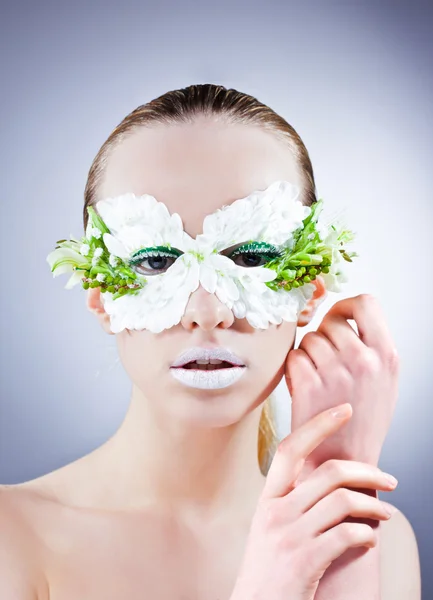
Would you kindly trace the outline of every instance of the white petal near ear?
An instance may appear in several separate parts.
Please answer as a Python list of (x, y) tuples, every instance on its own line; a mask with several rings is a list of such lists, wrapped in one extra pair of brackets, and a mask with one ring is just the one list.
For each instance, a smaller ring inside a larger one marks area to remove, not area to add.
[(64, 263), (57, 266), (56, 266), (52, 273), (54, 278), (62, 274), (68, 273), (73, 271), (73, 265), (70, 263)]
[(85, 266), (87, 263), (85, 258), (73, 249), (65, 247), (60, 247), (49, 253), (46, 259), (55, 277), (61, 274), (72, 271), (74, 266)]
[(65, 289), (70, 289), (81, 282), (84, 275), (84, 272), (81, 270), (76, 270), (69, 279), (65, 286)]

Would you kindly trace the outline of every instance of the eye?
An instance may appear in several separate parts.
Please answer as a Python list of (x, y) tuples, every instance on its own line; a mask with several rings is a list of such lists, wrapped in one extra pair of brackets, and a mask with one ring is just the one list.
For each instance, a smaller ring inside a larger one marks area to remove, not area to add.
[(247, 267), (253, 267), (262, 266), (268, 262), (265, 258), (255, 253), (248, 253), (239, 253), (234, 256), (234, 261), (236, 265)]
[(158, 246), (154, 247), (146, 248), (141, 249), (133, 254), (129, 261), (129, 264), (137, 273), (145, 275), (152, 275), (159, 274), (169, 268), (182, 253), (182, 252), (174, 248), (170, 248), (165, 246)]
[(241, 245), (227, 256), (234, 260), (235, 264), (245, 267), (253, 267), (262, 266), (273, 259), (278, 257), (281, 255), (281, 251), (277, 249), (274, 245), (263, 242), (250, 242)]

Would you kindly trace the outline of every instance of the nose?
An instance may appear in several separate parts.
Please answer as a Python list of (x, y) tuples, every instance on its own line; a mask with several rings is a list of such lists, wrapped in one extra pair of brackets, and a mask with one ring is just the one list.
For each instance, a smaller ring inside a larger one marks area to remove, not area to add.
[(228, 328), (234, 323), (234, 316), (231, 310), (217, 298), (217, 296), (206, 291), (201, 285), (190, 295), (184, 314), (181, 319), (180, 323), (186, 329), (190, 330), (198, 326), (206, 331), (214, 329), (215, 327)]

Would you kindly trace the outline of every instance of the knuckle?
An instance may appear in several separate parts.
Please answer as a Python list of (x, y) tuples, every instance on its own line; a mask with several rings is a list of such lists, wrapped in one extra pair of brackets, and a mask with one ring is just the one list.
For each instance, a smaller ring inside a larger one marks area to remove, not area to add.
[(346, 488), (342, 487), (344, 488), (339, 488), (333, 492), (336, 498), (339, 505), (343, 510), (347, 512), (351, 510), (354, 506), (355, 502), (354, 501), (354, 497), (352, 492)]
[(343, 367), (336, 369), (336, 377), (338, 385), (342, 392), (344, 390), (348, 390), (352, 389), (353, 383), (353, 378), (352, 374), (348, 371), (346, 367)]
[(327, 477), (333, 480), (339, 480), (344, 472), (344, 468), (341, 460), (336, 459), (329, 459), (323, 463), (322, 467), (324, 470)]
[(275, 454), (279, 456), (290, 457), (295, 457), (297, 454), (297, 449), (296, 438), (292, 435), (288, 435), (278, 444), (276, 449)]
[(319, 376), (315, 375), (317, 376), (311, 377), (305, 381), (304, 379), (303, 384), (304, 389), (306, 389), (306, 393), (316, 394), (320, 393), (323, 384)]
[(291, 367), (296, 366), (297, 360), (298, 362), (300, 355), (301, 357), (301, 352), (300, 348), (293, 348), (289, 353), (287, 357), (287, 364), (291, 366)]
[(281, 523), (283, 517), (281, 507), (277, 502), (267, 500), (262, 502), (261, 506), (261, 510), (264, 521), (266, 527), (271, 528), (278, 527)]
[(317, 332), (313, 331), (309, 331), (304, 335), (300, 344), (300, 347), (305, 344), (313, 343), (317, 340), (318, 336)]
[(321, 380), (317, 378), (313, 377), (303, 381), (302, 385), (302, 389), (304, 396), (313, 398), (318, 396), (321, 391)]
[(357, 523), (345, 522), (339, 525), (336, 529), (336, 533), (341, 540), (345, 543), (350, 543), (359, 538), (359, 528)]
[(357, 296), (357, 299), (360, 304), (368, 304), (379, 303), (379, 301), (377, 297), (369, 293), (364, 293)]
[(354, 352), (354, 356), (352, 357), (356, 371), (361, 374), (372, 374), (376, 373), (380, 371), (380, 362), (374, 351), (369, 351), (368, 347)]
[(361, 346), (362, 345), (356, 344), (350, 351), (350, 356), (352, 361), (362, 361), (363, 358), (365, 353), (366, 348)]
[(306, 341), (310, 340), (312, 338), (312, 334), (313, 332), (309, 331), (311, 332), (307, 332), (303, 337), (300, 345)]
[(386, 353), (384, 359), (386, 364), (388, 368), (391, 372), (397, 372), (400, 366), (400, 357), (396, 347), (391, 347)]

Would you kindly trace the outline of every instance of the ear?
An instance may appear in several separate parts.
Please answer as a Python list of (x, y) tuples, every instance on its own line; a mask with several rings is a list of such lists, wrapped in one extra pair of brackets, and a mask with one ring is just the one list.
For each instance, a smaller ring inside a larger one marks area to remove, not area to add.
[(114, 335), (110, 328), (110, 319), (108, 314), (106, 313), (102, 302), (100, 288), (96, 287), (97, 288), (88, 288), (87, 293), (87, 297), (86, 301), (87, 307), (97, 318), (105, 332)]
[(301, 327), (305, 326), (309, 324), (317, 309), (319, 305), (323, 302), (327, 295), (327, 291), (322, 277), (318, 275), (315, 280), (312, 281), (316, 288), (311, 299), (308, 302), (306, 306), (300, 314), (297, 325)]

